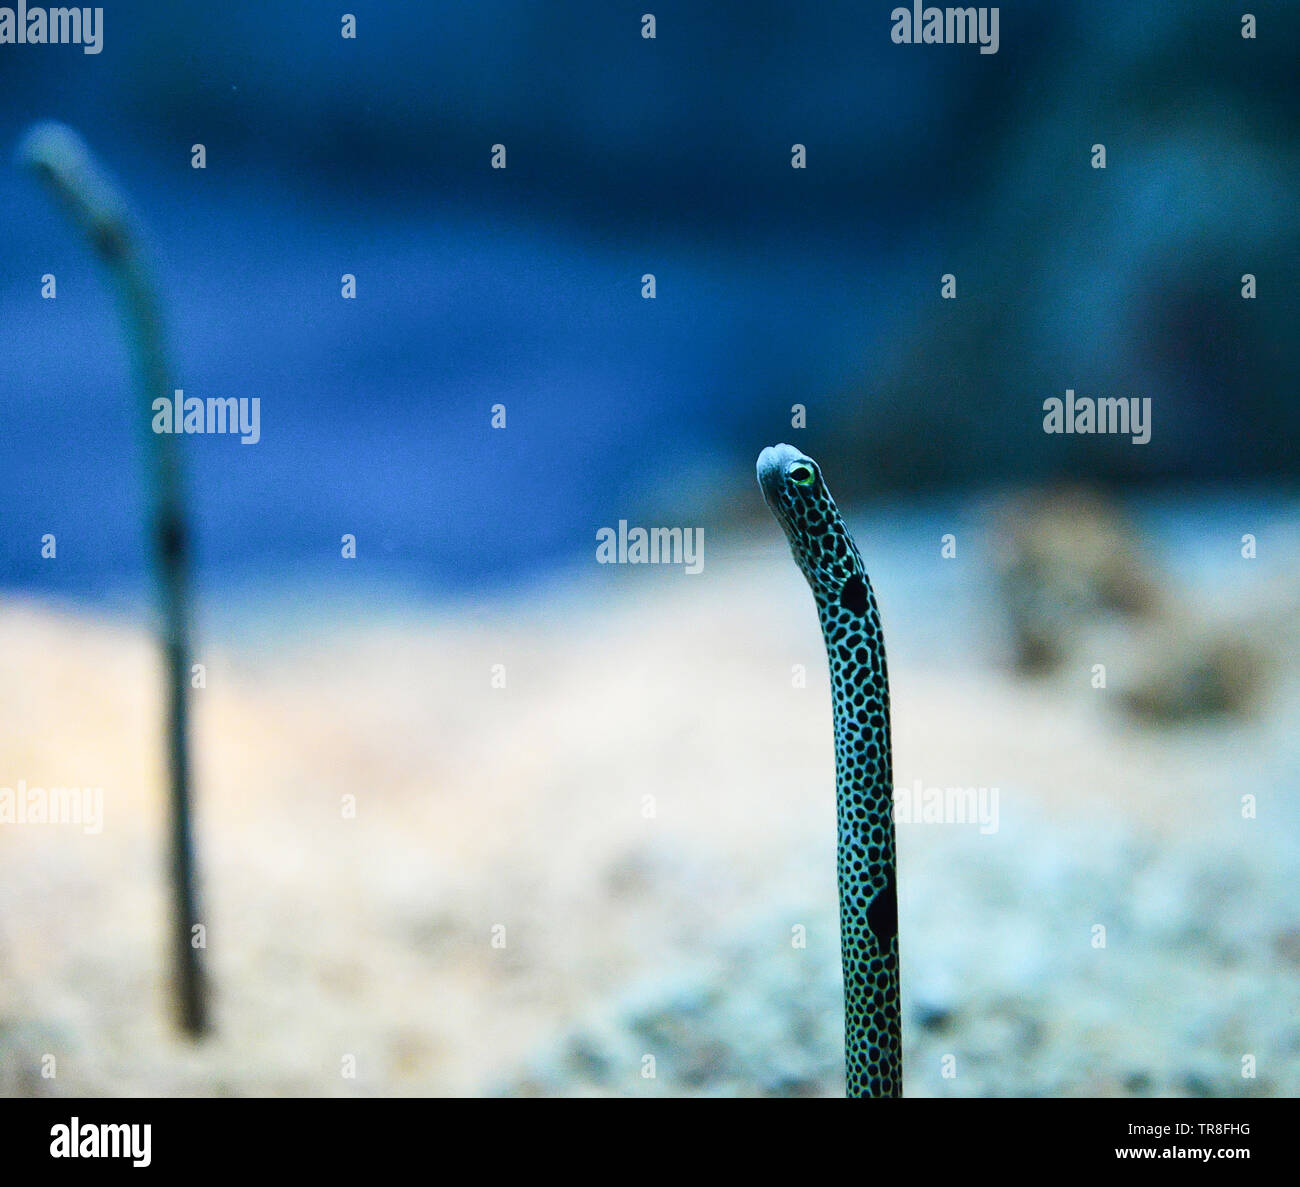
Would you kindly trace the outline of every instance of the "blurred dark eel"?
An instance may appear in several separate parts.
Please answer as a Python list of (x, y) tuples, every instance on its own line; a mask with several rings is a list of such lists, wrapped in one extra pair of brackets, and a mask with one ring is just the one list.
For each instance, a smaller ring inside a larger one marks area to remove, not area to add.
[(846, 1083), (848, 1097), (893, 1097), (902, 1096), (900, 981), (888, 678), (883, 637), (876, 602), (860, 555), (815, 462), (787, 444), (763, 449), (756, 466), (764, 498), (788, 538), (795, 560), (811, 587), (817, 607), (830, 668), (836, 758), (838, 870), (845, 1018)]
[(150, 431), (154, 399), (173, 393), (175, 376), (165, 348), (161, 302), (137, 227), (121, 189), (106, 174), (79, 135), (65, 125), (47, 122), (34, 125), (19, 147), (19, 160), (46, 183), (87, 237), (113, 282), (134, 364), (139, 403), (134, 415), (144, 438), (150, 488), (150, 524), (161, 609), (161, 633), (167, 671), (167, 740), (171, 801), (169, 846), (173, 900), (171, 926), (176, 979), (178, 1021), (184, 1032), (198, 1037), (208, 1030), (207, 990), (200, 948), (194, 941), (194, 929), (201, 921), (193, 834), (188, 702), (192, 651), (188, 545), (179, 442), (173, 435)]

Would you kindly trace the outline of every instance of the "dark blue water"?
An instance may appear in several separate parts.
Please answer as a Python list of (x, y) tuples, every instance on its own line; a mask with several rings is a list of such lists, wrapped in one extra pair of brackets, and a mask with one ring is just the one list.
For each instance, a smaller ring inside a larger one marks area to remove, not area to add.
[[(260, 397), (261, 440), (245, 446), (232, 437), (183, 437), (201, 569), (235, 579), (280, 567), (303, 573), (336, 564), (343, 532), (357, 535), (359, 560), (450, 585), (484, 581), (561, 559), (587, 546), (595, 527), (636, 511), (643, 498), (718, 449), (738, 421), (767, 421), (775, 434), (788, 425), (788, 403), (837, 383), (844, 353), (827, 350), (852, 318), (879, 334), (889, 315), (872, 270), (819, 255), (743, 261), (650, 237), (619, 243), (442, 210), (435, 234), (416, 220), (352, 223), (346, 233), (264, 204), (232, 219), (229, 203), (189, 201), (183, 228), (169, 234), (162, 260), (174, 331), (177, 382), (189, 396)], [(108, 289), (95, 263), (30, 194), (13, 193), (32, 218), (20, 274), (56, 273), (58, 300), (33, 303), (34, 285), (5, 294), (9, 308), (27, 303), (6, 353), (4, 463), (0, 476), (4, 571), (16, 585), (82, 591), (141, 571), (143, 416)], [(58, 562), (41, 561), (37, 549), (42, 532), (57, 534)], [(358, 276), (357, 300), (339, 297), (342, 272)], [(642, 271), (655, 272), (659, 296), (641, 299)], [(504, 431), (489, 424), (496, 403), (507, 410)], [(737, 462), (748, 486), (752, 458)]]
[[(1057, 224), (1084, 200), (1049, 132), (1041, 169), (1023, 157), (1039, 141), (1018, 132), (1052, 109), (1067, 140), (1090, 136), (1095, 106), (1138, 57), (1187, 70), (1186, 39), (1201, 47), (1197, 76), (1237, 104), (1253, 136), (1273, 125), (1251, 121), (1287, 86), (1271, 41), (1243, 72), (1233, 45), (1201, 36), (1214, 7), (1159, 6), (1134, 25), (1118, 1), (1075, 12), (1048, 5), (1003, 9), (1001, 50), (891, 45), (888, 7), (833, 1), (806, 13), (779, 4), (658, 5), (659, 38), (640, 39), (641, 6), (500, 2), (469, 6), (384, 6), (358, 12), (359, 40), (342, 42), (336, 13), (239, 3), (219, 11), (125, 3), (106, 10), (105, 52), (89, 58), (71, 47), (4, 47), (0, 75), (0, 583), (23, 589), (91, 594), (143, 584), (143, 410), (129, 384), (124, 344), (101, 269), (34, 184), (10, 167), (9, 151), (33, 118), (72, 122), (124, 183), (151, 234), (166, 292), (177, 383), (188, 395), (261, 399), (261, 443), (193, 436), (183, 442), (202, 582), (247, 584), (336, 573), (342, 534), (358, 537), (358, 565), (435, 590), (495, 585), (584, 556), (596, 527), (652, 511), (661, 523), (687, 522), (752, 501), (752, 462), (759, 446), (790, 436), (790, 404), (809, 405), (808, 448), (828, 448), (846, 422), (859, 425), (863, 469), (870, 468), (874, 427), (939, 451), (900, 480), (974, 487), (1062, 455), (1023, 411), (1071, 382), (1085, 389), (1089, 359), (1127, 358), (1078, 313), (1120, 287), (1113, 273), (1141, 253), (1113, 212), (1095, 259), (1113, 272), (1077, 276), (1080, 255), (1053, 255)], [(1171, 352), (1202, 387), (1239, 374), (1243, 400), (1283, 409), (1287, 358), (1240, 360), (1199, 304), (1174, 318), (1151, 297), (1161, 334), (1143, 361), (1157, 390)], [(1202, 415), (1167, 431), (1148, 453), (1192, 470), (1231, 448), (1247, 459), (1253, 420), (1242, 413), (1230, 442)], [(1001, 316), (936, 314), (938, 275), (952, 267)], [(1114, 193), (1129, 193), (1153, 167), (1130, 135)], [(918, 390), (876, 399), (885, 373), (922, 376)], [(1009, 210), (1002, 197), (1010, 176), (1029, 180), (1025, 204)], [(1072, 79), (1080, 42), (1090, 46), (1091, 89)], [(1025, 346), (1064, 326), (1046, 364)], [(487, 168), (493, 143), (507, 144), (509, 169)], [(791, 143), (807, 144), (809, 169), (789, 168)], [(208, 170), (189, 168), (191, 143), (207, 144)], [(44, 272), (58, 276), (58, 300), (38, 299)], [(58, 561), (40, 559), (40, 537), (56, 533)], [(1047, 309), (1033, 277), (1050, 276), (1056, 305)], [(342, 273), (357, 275), (357, 300), (339, 298)], [(1203, 362), (1194, 352), (1206, 333), (1223, 347)], [(658, 298), (640, 298), (644, 272), (656, 274)], [(495, 403), (506, 405), (507, 430), (488, 427)], [(1136, 323), (1112, 309), (1106, 334)], [(1271, 193), (1268, 173), (1251, 181), (1251, 194)], [(1176, 390), (1162, 408), (1196, 407)], [(1095, 185), (1090, 202), (1115, 204)]]

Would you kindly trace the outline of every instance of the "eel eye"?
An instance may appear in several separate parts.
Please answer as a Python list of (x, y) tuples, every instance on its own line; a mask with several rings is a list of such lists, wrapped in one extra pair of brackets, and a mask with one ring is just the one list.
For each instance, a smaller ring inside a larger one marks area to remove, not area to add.
[(796, 462), (788, 469), (787, 474), (791, 481), (802, 486), (808, 486), (812, 485), (815, 475), (811, 467), (801, 462)]

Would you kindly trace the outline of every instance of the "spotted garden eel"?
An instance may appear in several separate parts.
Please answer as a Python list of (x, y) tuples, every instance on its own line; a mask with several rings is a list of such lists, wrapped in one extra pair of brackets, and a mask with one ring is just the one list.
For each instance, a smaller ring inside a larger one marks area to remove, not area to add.
[(815, 462), (788, 444), (763, 449), (756, 467), (763, 496), (789, 540), (795, 560), (811, 587), (817, 607), (830, 669), (836, 761), (837, 855), (845, 1013), (846, 1094), (851, 1097), (896, 1097), (902, 1095), (900, 981), (888, 678), (880, 617), (862, 559)]

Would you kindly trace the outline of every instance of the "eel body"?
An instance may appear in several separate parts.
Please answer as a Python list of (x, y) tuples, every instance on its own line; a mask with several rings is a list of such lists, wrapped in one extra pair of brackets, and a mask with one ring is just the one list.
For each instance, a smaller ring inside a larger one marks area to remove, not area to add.
[(845, 1012), (846, 1085), (849, 1097), (896, 1097), (902, 1095), (900, 985), (889, 695), (884, 643), (876, 601), (859, 552), (813, 459), (784, 444), (764, 449), (758, 459), (758, 480), (766, 501), (787, 536), (792, 552), (814, 595), (830, 668), (836, 765), (837, 857)]

